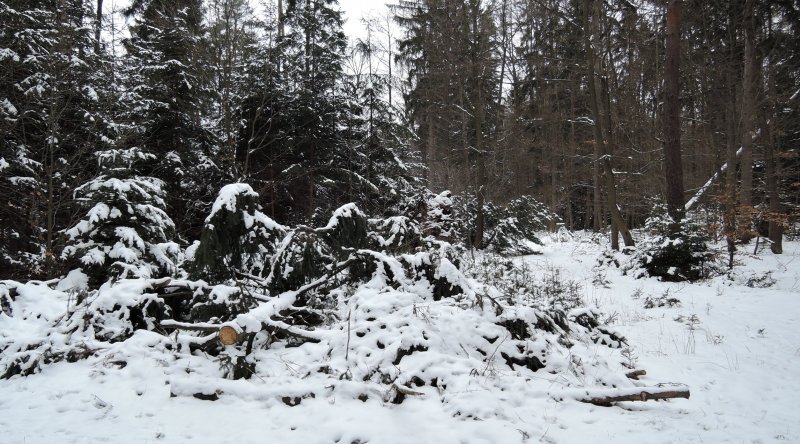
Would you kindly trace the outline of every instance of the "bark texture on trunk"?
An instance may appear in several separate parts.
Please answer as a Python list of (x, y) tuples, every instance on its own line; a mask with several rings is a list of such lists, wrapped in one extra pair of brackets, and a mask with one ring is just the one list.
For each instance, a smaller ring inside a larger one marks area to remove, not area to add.
[(666, 186), (665, 191), (668, 213), (673, 222), (670, 227), (670, 231), (674, 234), (680, 231), (680, 226), (684, 214), (683, 169), (681, 156), (679, 83), (680, 75), (679, 69), (680, 61), (680, 38), (681, 0), (671, 0), (667, 6), (666, 23), (666, 44), (664, 80), (665, 101), (664, 106), (664, 167)]

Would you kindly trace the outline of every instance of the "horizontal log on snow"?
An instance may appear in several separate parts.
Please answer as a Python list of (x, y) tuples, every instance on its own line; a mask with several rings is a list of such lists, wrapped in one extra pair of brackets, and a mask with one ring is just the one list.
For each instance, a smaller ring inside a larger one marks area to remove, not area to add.
[(313, 336), (313, 333), (305, 331), (278, 321), (272, 321), (267, 324), (263, 324), (264, 330), (265, 330), (271, 333), (277, 332), (313, 343), (317, 343), (321, 342), (321, 338)]
[(172, 283), (172, 278), (168, 277), (163, 278), (155, 279), (150, 279), (149, 282), (150, 288), (154, 290), (164, 288), (168, 286)]
[(641, 401), (680, 398), (689, 399), (690, 395), (690, 391), (688, 386), (680, 384), (673, 385), (662, 385), (651, 387), (634, 387), (622, 389), (591, 389), (586, 391), (577, 397), (579, 401), (602, 406), (609, 406), (613, 403), (623, 401)]

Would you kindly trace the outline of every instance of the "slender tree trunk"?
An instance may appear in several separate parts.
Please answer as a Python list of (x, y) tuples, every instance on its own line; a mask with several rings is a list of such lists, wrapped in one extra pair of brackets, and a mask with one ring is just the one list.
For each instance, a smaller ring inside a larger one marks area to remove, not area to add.
[[(471, 176), (470, 147), (470, 136), (469, 127), (470, 119), (474, 125), (476, 116), (474, 113), (471, 119), (467, 110), (467, 102), (465, 96), (465, 80), (460, 82), (458, 95), (459, 105), (461, 109), (461, 142), (463, 146), (462, 152), (463, 156), (463, 190), (468, 191), (472, 184)], [(477, 178), (476, 180), (476, 188), (477, 186)]]
[(387, 48), (388, 58), (387, 56), (388, 78), (387, 86), (388, 94), (388, 104), (391, 109), (393, 105), (393, 72), (392, 74), (393, 66), (393, 57), (391, 24), (391, 20), (390, 15), (386, 15), (386, 28)]
[[(507, 4), (508, 0), (502, 0), (501, 5), (501, 43), (500, 73), (499, 77), (497, 99), (497, 103), (502, 103), (504, 81), (507, 58), (507, 41), (508, 37), (507, 14)], [(498, 107), (498, 113), (502, 111), (502, 107)]]
[(593, 230), (598, 232), (601, 231), (604, 223), (603, 218), (602, 201), (602, 197), (600, 179), (600, 147), (598, 143), (595, 143), (594, 148), (594, 155), (592, 171), (592, 206), (593, 210), (592, 223)]
[(424, 173), (427, 180), (428, 187), (432, 187), (433, 185), (432, 161), (434, 158), (436, 140), (434, 118), (431, 102), (429, 99), (425, 117), (425, 123), (427, 127), (427, 139), (426, 143), (422, 143), (421, 157), (424, 165), (427, 166)]
[(479, 34), (484, 31), (479, 28), (479, 22), (480, 12), (479, 3), (472, 3), (472, 13), (473, 37), (476, 44), (476, 53), (473, 62), (473, 76), (477, 96), (474, 108), (476, 165), (476, 198), (477, 212), (475, 222), (475, 236), (472, 244), (477, 248), (482, 248), (485, 226), (484, 206), (486, 199), (487, 177), (485, 157), (484, 134), (484, 123), (485, 103), (483, 79), (483, 48), (481, 43), (484, 38)]
[[(589, 92), (590, 107), (593, 115), (596, 150), (602, 156), (596, 160), (603, 166), (608, 205), (612, 220), (612, 224), (618, 229), (623, 238), (626, 247), (631, 247), (635, 245), (633, 239), (619, 210), (616, 197), (616, 186), (611, 159), (611, 153), (604, 138), (603, 125), (595, 76), (595, 67), (596, 61), (592, 40), (598, 38), (595, 27), (590, 27), (590, 16), (592, 7), (585, 10), (584, 21), (587, 31), (584, 37), (584, 42), (586, 53), (587, 80)], [(612, 236), (612, 248), (618, 251), (619, 245), (618, 239)]]
[(477, 186), (476, 190), (477, 204), (477, 211), (475, 225), (475, 238), (473, 243), (476, 248), (482, 248), (485, 228), (485, 221), (484, 206), (486, 199), (486, 190), (487, 182), (485, 158), (483, 139), (483, 121), (484, 117), (482, 88), (479, 87), (475, 122), (476, 126), (475, 132), (476, 136), (477, 174)]
[(727, 161), (728, 167), (726, 177), (726, 190), (724, 202), (726, 208), (724, 222), (724, 229), (729, 255), (728, 267), (733, 268), (736, 245), (736, 187), (737, 183), (736, 174), (737, 157), (736, 134), (736, 83), (735, 68), (737, 60), (736, 51), (735, 16), (734, 5), (732, 2), (729, 11), (729, 30), (728, 34), (729, 46), (729, 64), (726, 75), (726, 80), (728, 84), (729, 102), (726, 115), (727, 131)]
[(94, 50), (96, 54), (100, 54), (101, 46), (101, 32), (102, 28), (103, 6), (103, 0), (97, 0), (96, 16), (95, 27), (95, 43)]
[(285, 34), (284, 27), (284, 23), (285, 19), (284, 15), (283, 0), (277, 0), (277, 5), (278, 27), (278, 41), (282, 40)]
[[(766, 177), (767, 193), (769, 201), (769, 230), (768, 235), (771, 242), (771, 251), (775, 254), (782, 254), (783, 250), (782, 248), (783, 226), (781, 218), (782, 212), (778, 188), (778, 178), (780, 174), (780, 163), (776, 161), (775, 155), (776, 149), (776, 142), (771, 129), (771, 122), (767, 121), (766, 116), (762, 115), (761, 120), (764, 131), (765, 149)], [(775, 86), (773, 79), (768, 80), (769, 115), (775, 115), (774, 108)]]
[(680, 232), (684, 211), (683, 171), (681, 154), (679, 85), (680, 41), (681, 0), (671, 0), (667, 6), (666, 23), (666, 44), (664, 80), (665, 101), (664, 106), (664, 169), (666, 181), (666, 198), (668, 214), (672, 220), (670, 227), (671, 235)]

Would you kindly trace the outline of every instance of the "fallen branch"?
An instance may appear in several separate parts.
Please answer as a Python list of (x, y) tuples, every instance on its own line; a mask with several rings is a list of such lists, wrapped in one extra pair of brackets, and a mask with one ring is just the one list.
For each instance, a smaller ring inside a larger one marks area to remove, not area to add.
[(650, 387), (634, 387), (626, 389), (610, 389), (587, 390), (584, 396), (579, 396), (577, 400), (601, 406), (611, 406), (613, 403), (623, 401), (641, 401), (680, 398), (689, 399), (690, 395), (689, 387), (681, 384)]
[(317, 343), (321, 342), (320, 338), (313, 336), (312, 333), (296, 328), (279, 321), (270, 321), (272, 322), (263, 324), (265, 330), (273, 334), (277, 332), (289, 336), (304, 340), (308, 342)]
[(222, 327), (229, 324), (221, 324), (199, 323), (190, 323), (182, 322), (171, 320), (164, 320), (160, 322), (161, 327), (178, 329), (181, 330), (194, 331), (207, 332), (218, 331)]
[[(728, 169), (728, 164), (726, 161), (720, 168), (703, 186), (701, 186), (691, 199), (688, 200), (685, 205), (685, 211), (689, 211), (699, 200), (717, 179), (721, 175)], [(736, 153), (736, 158), (740, 157), (744, 148), (740, 147)]]
[(241, 278), (256, 282), (258, 284), (263, 287), (267, 287), (269, 284), (269, 282), (261, 277), (255, 276), (251, 274), (245, 273), (239, 271), (235, 271), (235, 274)]
[(295, 290), (295, 296), (299, 296), (316, 288), (328, 282), (332, 278), (349, 267), (352, 263), (356, 262), (357, 258), (351, 257), (343, 262), (334, 266), (332, 270), (329, 271), (324, 275), (318, 279)]
[(194, 292), (188, 291), (180, 291), (178, 292), (173, 292), (169, 293), (157, 294), (159, 298), (169, 298), (186, 297), (190, 297), (194, 296)]
[[(172, 279), (173, 278), (168, 277), (164, 277), (166, 278), (154, 279), (149, 280), (149, 282), (150, 288), (154, 290), (164, 288), (171, 285)], [(178, 285), (174, 285), (172, 286), (176, 286)]]

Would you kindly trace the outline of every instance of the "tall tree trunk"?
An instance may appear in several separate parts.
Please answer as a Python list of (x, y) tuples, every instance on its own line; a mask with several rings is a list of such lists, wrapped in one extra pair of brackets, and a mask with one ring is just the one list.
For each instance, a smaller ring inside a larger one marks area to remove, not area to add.
[[(766, 179), (767, 193), (769, 201), (769, 227), (768, 235), (771, 242), (771, 251), (775, 254), (782, 254), (783, 224), (781, 218), (782, 212), (778, 188), (778, 178), (780, 174), (780, 163), (776, 161), (775, 154), (776, 150), (775, 141), (771, 127), (771, 122), (768, 121), (765, 115), (761, 115), (761, 120), (764, 131), (766, 174)], [(770, 115), (775, 116), (774, 98), (775, 96), (775, 86), (774, 81), (771, 77), (768, 81), (767, 96), (769, 100), (768, 110)]]
[(103, 0), (97, 0), (97, 4), (95, 22), (95, 35), (94, 50), (96, 54), (100, 54), (101, 46), (101, 32), (102, 28), (103, 6)]
[(593, 210), (592, 221), (592, 228), (596, 231), (602, 230), (603, 223), (602, 198), (600, 179), (600, 163), (599, 159), (601, 155), (599, 143), (595, 143), (594, 148), (594, 156), (592, 170), (592, 206)]
[[(622, 235), (626, 247), (631, 247), (635, 245), (625, 222), (622, 217), (617, 204), (616, 193), (616, 186), (610, 152), (604, 137), (603, 125), (596, 82), (596, 73), (595, 69), (596, 58), (592, 41), (599, 37), (595, 26), (591, 26), (590, 18), (595, 5), (585, 8), (584, 15), (585, 32), (584, 41), (586, 56), (587, 81), (589, 92), (589, 100), (594, 122), (594, 131), (596, 148), (595, 152), (601, 155), (595, 160), (602, 165), (605, 182), (609, 210), (611, 215), (613, 225)], [(619, 245), (617, 237), (612, 237), (612, 248), (618, 251)]]
[(724, 229), (729, 255), (728, 267), (733, 268), (736, 245), (736, 187), (737, 183), (736, 176), (737, 152), (736, 139), (736, 80), (735, 69), (737, 62), (734, 1), (732, 2), (729, 11), (729, 24), (728, 39), (730, 51), (726, 76), (726, 80), (729, 97), (726, 116), (727, 136), (727, 161), (728, 167), (726, 177), (726, 189), (724, 203), (726, 209), (724, 220)]
[(680, 230), (684, 212), (683, 169), (682, 165), (680, 135), (679, 69), (680, 59), (680, 38), (681, 0), (671, 0), (667, 6), (666, 23), (666, 44), (664, 80), (665, 101), (664, 106), (664, 169), (666, 181), (666, 198), (668, 214), (672, 220), (670, 227), (671, 234), (677, 234)]
[(478, 1), (471, 4), (473, 37), (477, 51), (473, 60), (473, 76), (477, 96), (475, 101), (474, 112), (476, 164), (476, 203), (475, 236), (472, 244), (477, 248), (482, 248), (485, 228), (485, 221), (484, 206), (486, 199), (487, 177), (485, 157), (484, 134), (484, 123), (485, 103), (483, 75), (485, 67), (483, 63), (483, 37), (479, 33), (486, 32), (479, 28), (480, 9)]
[(743, 16), (744, 44), (744, 68), (742, 92), (742, 112), (741, 116), (742, 128), (741, 189), (740, 199), (742, 205), (749, 206), (753, 205), (752, 193), (753, 189), (753, 172), (752, 168), (753, 160), (752, 144), (755, 130), (755, 115), (756, 111), (755, 98), (757, 63), (755, 49), (754, 0), (746, 0), (744, 5)]
[[(742, 90), (741, 133), (741, 145), (742, 149), (741, 162), (741, 180), (740, 203), (744, 209), (745, 215), (750, 214), (749, 210), (753, 205), (753, 143), (755, 131), (755, 119), (756, 109), (755, 100), (756, 78), (758, 69), (755, 52), (754, 0), (746, 0), (744, 5), (743, 16), (744, 44), (744, 58)], [(748, 216), (739, 223), (747, 224), (739, 231), (742, 242), (748, 242), (752, 237), (752, 219)]]
[(485, 228), (485, 221), (484, 206), (486, 199), (486, 194), (487, 178), (483, 138), (483, 121), (484, 117), (482, 88), (479, 88), (476, 111), (475, 126), (477, 166), (476, 179), (476, 201), (477, 211), (475, 223), (475, 236), (473, 244), (476, 248), (482, 248)]

